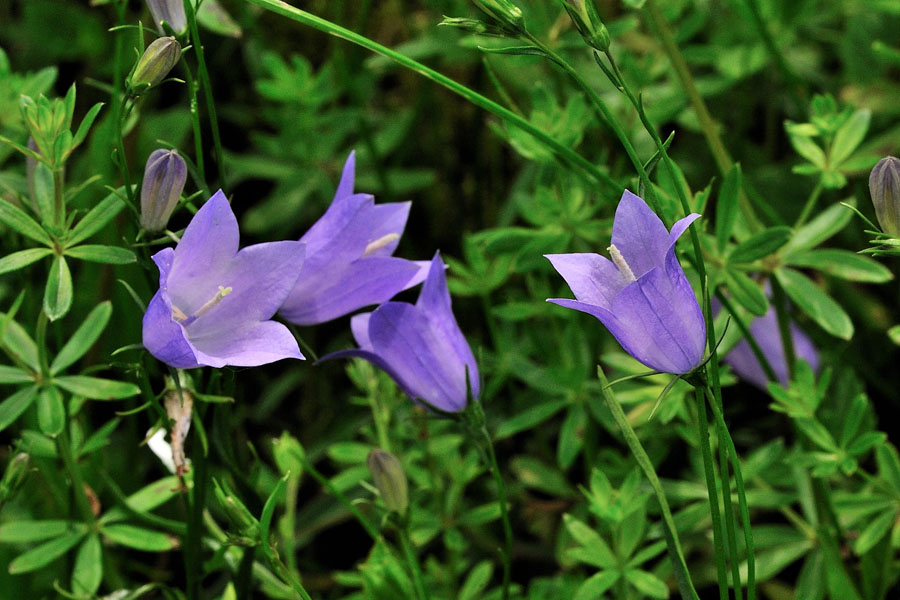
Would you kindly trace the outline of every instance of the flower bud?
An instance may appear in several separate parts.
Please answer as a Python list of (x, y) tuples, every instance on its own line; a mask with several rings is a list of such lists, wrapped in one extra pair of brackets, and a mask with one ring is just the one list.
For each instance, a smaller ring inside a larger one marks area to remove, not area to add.
[(152, 152), (146, 163), (143, 182), (141, 189), (141, 210), (140, 223), (142, 228), (148, 231), (156, 232), (164, 229), (182, 193), (187, 177), (187, 170), (186, 163), (176, 150), (169, 150), (159, 149)]
[(247, 508), (234, 494), (230, 488), (226, 484), (214, 479), (214, 492), (217, 499), (221, 505), (228, 519), (242, 537), (247, 538), (246, 542), (253, 543), (257, 543), (260, 532), (259, 528), (260, 526), (259, 522), (250, 512)]
[(488, 26), (484, 23), (474, 19), (450, 17), (445, 16), (442, 21), (437, 25), (442, 26), (447, 26), (457, 28), (467, 32), (479, 35), (489, 33)]
[(877, 219), (884, 232), (895, 237), (900, 237), (900, 159), (892, 156), (888, 156), (879, 161), (871, 172), (869, 180), (869, 188)]
[(10, 460), (0, 482), (0, 506), (13, 498), (24, 483), (29, 473), (29, 464), (30, 460), (28, 455), (24, 453), (19, 453)]
[(170, 71), (179, 60), (181, 55), (181, 44), (173, 37), (159, 37), (148, 46), (139, 60), (129, 81), (129, 88), (132, 93), (138, 94), (153, 86), (158, 84), (164, 80)]
[(593, 0), (562, 0), (563, 5), (585, 42), (593, 48), (601, 52), (606, 52), (610, 44), (610, 37), (608, 31), (597, 13)]
[(508, 27), (514, 32), (524, 32), (524, 16), (521, 9), (508, 0), (473, 0), (474, 4), (481, 10), (502, 26)]
[(187, 21), (184, 7), (183, 0), (146, 0), (147, 5), (153, 18), (155, 24), (161, 35), (166, 35), (166, 30), (165, 32), (160, 23), (164, 22), (168, 23), (172, 30), (179, 35), (185, 32), (187, 28)]
[(408, 506), (408, 486), (406, 476), (397, 458), (389, 452), (375, 448), (369, 454), (367, 460), (368, 467), (371, 472), (376, 486), (388, 511), (404, 514)]

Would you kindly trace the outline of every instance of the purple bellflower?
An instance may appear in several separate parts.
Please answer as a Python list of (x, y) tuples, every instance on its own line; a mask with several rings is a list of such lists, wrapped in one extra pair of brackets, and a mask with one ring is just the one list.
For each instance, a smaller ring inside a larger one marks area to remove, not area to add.
[(335, 352), (321, 360), (348, 357), (363, 358), (385, 371), (412, 400), (421, 400), (438, 409), (447, 412), (459, 412), (467, 407), (467, 378), (473, 400), (478, 397), (480, 389), (478, 369), (473, 354), (452, 313), (450, 296), (440, 255), (436, 253), (415, 305), (403, 302), (387, 302), (378, 307), (375, 311), (354, 316), (351, 320), (351, 330), (360, 349)]
[(355, 156), (352, 152), (346, 162), (336, 194), (328, 210), (300, 239), (306, 246), (306, 255), (300, 278), (278, 312), (287, 320), (298, 325), (312, 325), (335, 319), (364, 307), (385, 302), (401, 291), (421, 283), (428, 273), (430, 261), (412, 261), (392, 256), (406, 223), (411, 204), (407, 202), (375, 205), (373, 195), (354, 193)]
[(679, 374), (687, 373), (699, 365), (703, 357), (706, 339), (705, 321), (695, 295), (675, 254), (675, 242), (699, 214), (694, 213), (676, 222), (670, 232), (641, 198), (626, 189), (616, 210), (609, 253), (612, 261), (596, 253), (551, 254), (546, 256), (574, 293), (576, 299), (548, 299), (548, 301), (593, 315), (603, 323), (627, 352), (643, 364), (657, 371)]
[(292, 240), (251, 245), (238, 251), (239, 233), (237, 221), (224, 194), (218, 190), (193, 217), (176, 247), (163, 249), (152, 257), (160, 272), (160, 289), (151, 300), (143, 319), (143, 344), (156, 358), (175, 368), (239, 366), (256, 366), (287, 358), (303, 359), (295, 339), (284, 325), (270, 320), (296, 282), (304, 256), (304, 244)]
[[(789, 373), (774, 307), (770, 307), (766, 315), (754, 319), (751, 323), (749, 329), (782, 386), (789, 384)], [(765, 391), (769, 380), (746, 339), (742, 339), (722, 360), (730, 366), (739, 377)], [(811, 340), (797, 325), (791, 322), (790, 327), (795, 356), (807, 362), (815, 373), (819, 370), (819, 355)]]

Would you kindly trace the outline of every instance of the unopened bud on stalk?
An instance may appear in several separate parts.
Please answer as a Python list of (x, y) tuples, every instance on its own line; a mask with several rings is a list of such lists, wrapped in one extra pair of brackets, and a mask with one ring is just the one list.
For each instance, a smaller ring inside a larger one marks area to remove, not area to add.
[(610, 44), (610, 37), (607, 29), (599, 17), (593, 0), (560, 0), (585, 42), (593, 48), (601, 52), (606, 52)]
[(502, 26), (506, 26), (514, 32), (524, 32), (524, 16), (521, 9), (508, 0), (473, 0), (474, 4), (481, 10)]
[(8, 501), (12, 500), (25, 481), (29, 473), (30, 461), (29, 456), (24, 453), (19, 453), (12, 458), (9, 462), (0, 481), (0, 507)]
[(151, 232), (156, 232), (164, 229), (180, 197), (186, 182), (187, 174), (186, 163), (176, 150), (169, 150), (159, 149), (152, 152), (146, 163), (143, 182), (141, 189), (141, 210), (140, 223), (142, 228)]
[(254, 543), (258, 542), (260, 522), (253, 516), (247, 508), (234, 494), (230, 488), (226, 484), (214, 479), (214, 492), (217, 499), (221, 505), (228, 519), (242, 537), (247, 538), (247, 542)]
[(437, 25), (441, 26), (445, 26), (457, 28), (467, 32), (482, 35), (490, 32), (486, 24), (480, 21), (474, 19), (450, 17), (445, 16), (442, 21)]
[(156, 26), (161, 35), (167, 34), (161, 26), (162, 21), (168, 23), (172, 30), (179, 35), (185, 32), (187, 28), (187, 21), (184, 7), (183, 0), (145, 0), (150, 11)]
[(389, 452), (375, 448), (368, 454), (367, 463), (386, 508), (390, 511), (402, 514), (406, 512), (408, 505), (408, 486), (405, 474), (397, 458)]
[(133, 94), (138, 94), (153, 86), (157, 85), (165, 79), (169, 72), (179, 60), (181, 55), (181, 47), (178, 41), (172, 36), (158, 38), (149, 45), (140, 58), (129, 81), (129, 89)]
[(871, 172), (869, 180), (869, 188), (877, 219), (884, 232), (895, 237), (900, 237), (900, 159), (892, 156), (888, 156), (879, 161)]

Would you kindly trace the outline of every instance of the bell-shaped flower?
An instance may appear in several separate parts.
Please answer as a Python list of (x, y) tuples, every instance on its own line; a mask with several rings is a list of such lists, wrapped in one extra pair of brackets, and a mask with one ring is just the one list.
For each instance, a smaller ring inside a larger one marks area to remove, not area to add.
[(312, 325), (338, 318), (364, 307), (385, 302), (401, 291), (423, 282), (428, 271), (429, 261), (412, 261), (392, 256), (406, 223), (411, 204), (407, 202), (375, 205), (373, 195), (354, 193), (355, 155), (351, 153), (345, 164), (337, 192), (328, 210), (300, 239), (306, 246), (306, 256), (300, 278), (278, 312), (287, 320), (298, 325)]
[(143, 344), (156, 358), (175, 368), (239, 366), (256, 366), (287, 358), (303, 359), (296, 340), (284, 325), (270, 320), (295, 284), (303, 261), (304, 244), (292, 240), (257, 244), (239, 250), (239, 233), (237, 221), (224, 194), (219, 190), (200, 209), (189, 224), (176, 247), (163, 249), (152, 257), (160, 272), (160, 289), (151, 300), (143, 319)]
[[(789, 382), (789, 372), (774, 306), (765, 315), (754, 319), (749, 326), (749, 330), (778, 379), (778, 383), (786, 386)], [(740, 378), (766, 391), (769, 380), (746, 339), (742, 339), (724, 358), (723, 362), (729, 365)], [(815, 373), (819, 369), (819, 355), (811, 340), (795, 323), (791, 322), (790, 329), (794, 353), (797, 358), (806, 361)]]
[(626, 190), (616, 210), (609, 250), (612, 261), (596, 253), (555, 254), (546, 256), (574, 293), (576, 299), (551, 299), (547, 301), (593, 315), (603, 323), (627, 352), (643, 364), (657, 371), (680, 374), (689, 372), (699, 365), (703, 357), (706, 339), (705, 321), (695, 295), (675, 254), (675, 243), (680, 236), (699, 215), (694, 213), (676, 222), (670, 232), (641, 198)]
[(356, 315), (351, 320), (351, 330), (360, 349), (335, 352), (321, 360), (346, 357), (364, 358), (390, 375), (401, 389), (414, 401), (422, 400), (429, 405), (446, 412), (459, 412), (466, 408), (470, 389), (472, 400), (478, 397), (480, 389), (478, 369), (473, 354), (452, 313), (450, 296), (440, 255), (436, 253), (415, 305), (403, 302), (387, 302), (372, 312)]

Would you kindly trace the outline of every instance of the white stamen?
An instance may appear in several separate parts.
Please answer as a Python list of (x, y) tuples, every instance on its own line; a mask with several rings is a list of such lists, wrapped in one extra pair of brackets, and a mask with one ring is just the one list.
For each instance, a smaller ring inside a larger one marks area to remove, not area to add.
[(220, 285), (215, 296), (199, 308), (194, 314), (189, 317), (180, 309), (174, 305), (172, 315), (173, 319), (181, 323), (190, 324), (184, 322), (188, 321), (192, 322), (196, 319), (205, 314), (217, 305), (228, 295), (233, 291), (231, 286), (225, 287)]
[(636, 278), (620, 251), (613, 244), (608, 249), (611, 259), (618, 269), (628, 282), (636, 281)]
[(368, 256), (385, 247), (400, 237), (398, 233), (389, 233), (369, 243), (364, 250), (363, 256)]

